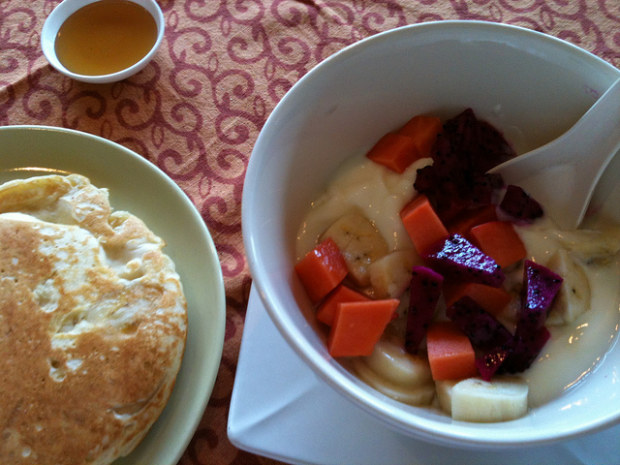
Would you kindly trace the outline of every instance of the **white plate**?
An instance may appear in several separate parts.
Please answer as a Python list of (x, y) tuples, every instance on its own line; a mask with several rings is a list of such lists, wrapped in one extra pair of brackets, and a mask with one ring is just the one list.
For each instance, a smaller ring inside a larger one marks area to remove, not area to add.
[(225, 296), (221, 269), (212, 239), (201, 217), (190, 200), (174, 182), (153, 164), (126, 148), (96, 136), (64, 129), (38, 126), (0, 127), (0, 182), (37, 175), (70, 172), (85, 175), (98, 187), (109, 189), (111, 205), (117, 210), (127, 210), (137, 215), (157, 234), (167, 242), (165, 251), (175, 262), (177, 270), (181, 277), (188, 304), (188, 337), (183, 362), (170, 400), (162, 414), (139, 446), (129, 456), (115, 461), (113, 465), (176, 465), (185, 450), (201, 419), (212, 390), (222, 353), (225, 321)]
[(620, 425), (593, 435), (552, 445), (497, 451), (452, 448), (418, 440), (396, 432), (339, 394), (316, 376), (281, 336), (268, 315), (256, 291), (252, 287), (228, 420), (228, 435), (233, 444), (242, 449), (289, 463), (328, 465), (354, 464), (359, 465), (522, 465), (543, 464), (586, 465), (617, 464), (620, 456)]

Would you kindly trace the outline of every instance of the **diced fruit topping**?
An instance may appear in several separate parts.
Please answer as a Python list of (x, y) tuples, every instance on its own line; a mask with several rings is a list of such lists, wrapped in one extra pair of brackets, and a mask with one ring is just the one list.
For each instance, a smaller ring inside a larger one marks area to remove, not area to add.
[(400, 214), (404, 226), (418, 253), (422, 254), (432, 245), (439, 241), (448, 237), (449, 233), (435, 212), (428, 199), (425, 195), (419, 195), (404, 207)]
[(390, 253), (373, 262), (368, 268), (370, 283), (375, 298), (399, 298), (406, 290), (409, 286), (411, 278), (411, 269), (418, 263), (422, 261), (413, 249), (399, 250)]
[(508, 350), (503, 348), (495, 348), (485, 353), (481, 356), (476, 358), (476, 365), (481, 378), (486, 381), (491, 381), (494, 374), (498, 371), (508, 355)]
[(435, 388), (432, 379), (429, 365), (426, 356), (409, 354), (404, 349), (403, 341), (396, 337), (386, 337), (379, 340), (370, 356), (353, 359), (353, 366), (356, 373), (366, 382), (385, 394), (399, 401), (413, 405), (429, 405), (435, 396)]
[(452, 234), (459, 234), (471, 241), (470, 230), (474, 227), (481, 224), (497, 220), (496, 205), (488, 205), (471, 211), (467, 211), (457, 216), (448, 226), (448, 231)]
[(486, 311), (494, 315), (500, 313), (510, 302), (513, 298), (511, 294), (502, 287), (495, 287), (477, 283), (459, 283), (444, 285), (443, 289), (446, 307), (450, 307), (458, 300), (466, 296), (472, 299)]
[(518, 328), (516, 333), (509, 348), (507, 357), (501, 367), (501, 372), (515, 373), (519, 373), (524, 371), (531, 366), (550, 337), (550, 333), (546, 327), (542, 326), (537, 330), (531, 331), (525, 331)]
[[(490, 124), (477, 118), (473, 110), (469, 108), (445, 123), (442, 134), (443, 138), (448, 141), (454, 151), (458, 151), (459, 163), (470, 172), (481, 173), (485, 172), (497, 165), (515, 156), (515, 152), (500, 132)], [(454, 155), (454, 152), (447, 152), (446, 156), (450, 157)]]
[(333, 240), (328, 238), (319, 244), (295, 265), (295, 270), (311, 300), (315, 303), (319, 302), (323, 298), (344, 280), (348, 272), (347, 266), (343, 257), (337, 245)]
[(419, 156), (425, 158), (431, 156), (432, 150), (436, 142), (438, 136), (442, 129), (441, 119), (439, 117), (426, 115), (416, 115), (407, 122), (402, 128), (398, 130), (399, 134), (408, 136), (413, 139)]
[(478, 225), (471, 229), (470, 233), (474, 241), (483, 252), (493, 258), (501, 268), (506, 268), (520, 261), (526, 257), (527, 253), (526, 248), (511, 223), (504, 221), (493, 221)]
[(540, 204), (522, 189), (521, 187), (513, 185), (507, 185), (506, 192), (500, 204), (500, 208), (507, 214), (515, 219), (527, 222), (531, 222), (539, 217), (543, 216), (543, 210)]
[(330, 326), (331, 326), (339, 304), (345, 302), (353, 302), (370, 300), (368, 297), (350, 288), (343, 284), (340, 284), (337, 288), (326, 297), (318, 307), (316, 315), (318, 320)]
[(398, 173), (402, 173), (415, 161), (421, 157), (417, 150), (415, 142), (411, 137), (395, 133), (387, 133), (373, 146), (367, 154), (368, 158), (377, 163), (381, 164)]
[(563, 278), (563, 283), (555, 299), (548, 315), (547, 322), (548, 325), (560, 325), (574, 321), (577, 317), (589, 309), (591, 301), (591, 292), (589, 279), (582, 265), (577, 257), (563, 249), (559, 249), (550, 259), (547, 266), (552, 269)]
[(429, 248), (426, 253), (422, 254), (423, 259), (432, 267), (442, 273), (465, 281), (471, 281), (498, 287), (504, 282), (505, 276), (500, 267), (494, 260), (472, 244), (462, 236), (454, 234), (445, 239), (440, 241)]
[(436, 382), (438, 397), (441, 407), (452, 415), (455, 420), (475, 422), (495, 422), (512, 420), (521, 417), (526, 413), (529, 387), (525, 382), (516, 378), (507, 377), (489, 382), (476, 378), (472, 378), (460, 381), (444, 381)]
[(470, 108), (445, 123), (442, 131), (437, 140), (433, 154), (433, 164), (419, 170), (414, 186), (418, 192), (426, 195), (444, 223), (448, 223), (463, 212), (491, 204), (495, 190), (503, 186), (502, 176), (486, 174), (489, 169), (514, 156), (514, 152), (501, 133), (487, 123), (478, 119)]
[(537, 263), (527, 259), (524, 264), (524, 284), (525, 294), (522, 303), (521, 313), (516, 327), (522, 331), (537, 330), (544, 325), (547, 315), (564, 279), (549, 269)]
[(417, 266), (413, 268), (410, 286), (410, 299), (407, 317), (405, 341), (405, 347), (408, 352), (413, 354), (417, 353), (421, 343), (434, 316), (437, 303), (440, 297), (443, 280), (443, 276), (429, 268), (422, 266)]
[(365, 363), (376, 373), (381, 375), (389, 381), (395, 384), (416, 387), (429, 384), (432, 380), (429, 364), (425, 356), (417, 356), (407, 353), (404, 349), (402, 340), (395, 338), (386, 338), (380, 340), (377, 344), (375, 349), (371, 355), (365, 359)]
[(328, 338), (328, 351), (334, 357), (367, 356), (371, 354), (387, 325), (391, 321), (395, 311), (399, 304), (399, 299), (386, 299), (382, 300), (375, 300), (339, 303)]
[(466, 296), (460, 299), (447, 309), (446, 314), (451, 321), (464, 333), (468, 336), (474, 347), (485, 350), (487, 350), (508, 344), (512, 338), (512, 334), (492, 315), (486, 311), (472, 299)]
[(429, 362), (433, 379), (437, 380), (464, 379), (478, 374), (475, 362), (475, 353), (471, 343), (467, 336), (453, 323), (448, 321), (434, 322), (428, 329), (427, 334), (427, 347)]

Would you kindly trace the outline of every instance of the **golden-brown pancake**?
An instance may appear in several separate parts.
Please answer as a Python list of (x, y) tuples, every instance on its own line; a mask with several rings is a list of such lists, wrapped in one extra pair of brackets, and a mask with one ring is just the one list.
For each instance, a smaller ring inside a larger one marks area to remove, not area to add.
[(186, 304), (179, 277), (170, 258), (161, 251), (165, 243), (148, 229), (142, 221), (129, 213), (110, 209), (107, 190), (94, 187), (84, 176), (45, 176), (7, 182), (0, 187), (0, 392), (0, 464), (72, 465), (81, 464), (107, 464), (133, 450), (162, 411), (170, 395), (183, 356), (187, 327)]

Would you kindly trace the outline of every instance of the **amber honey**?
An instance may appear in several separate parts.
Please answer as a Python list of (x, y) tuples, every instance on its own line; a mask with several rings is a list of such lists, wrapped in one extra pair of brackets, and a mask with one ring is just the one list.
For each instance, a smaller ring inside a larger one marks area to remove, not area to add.
[(88, 5), (70, 15), (60, 28), (55, 41), (55, 51), (60, 62), (71, 72), (84, 75), (104, 75), (120, 71), (135, 64), (151, 50), (157, 39), (157, 27), (153, 16), (142, 6), (127, 0), (102, 0)]

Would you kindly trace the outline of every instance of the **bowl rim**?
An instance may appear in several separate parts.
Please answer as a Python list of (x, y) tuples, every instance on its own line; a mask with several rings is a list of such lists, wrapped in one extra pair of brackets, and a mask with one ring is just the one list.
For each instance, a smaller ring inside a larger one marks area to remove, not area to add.
[(157, 37), (151, 49), (138, 61), (132, 65), (116, 72), (100, 75), (87, 75), (73, 72), (65, 67), (58, 58), (55, 51), (55, 42), (57, 33), (69, 16), (86, 6), (102, 0), (64, 0), (55, 7), (45, 20), (41, 33), (40, 44), (42, 52), (51, 66), (64, 75), (81, 82), (101, 84), (116, 82), (127, 78), (142, 70), (151, 60), (161, 45), (165, 32), (165, 20), (160, 5), (154, 0), (128, 0), (145, 8), (154, 19), (157, 27)]
[(259, 185), (261, 164), (258, 154), (266, 142), (266, 129), (276, 124), (288, 103), (293, 90), (303, 86), (325, 67), (336, 65), (338, 61), (345, 60), (350, 54), (359, 53), (365, 48), (398, 35), (404, 35), (435, 28), (454, 28), (464, 30), (476, 30), (495, 31), (499, 34), (515, 34), (547, 43), (551, 47), (562, 48), (578, 55), (583, 59), (616, 77), (620, 77), (620, 71), (608, 62), (580, 47), (553, 36), (520, 26), (486, 21), (446, 20), (407, 25), (378, 33), (347, 46), (331, 55), (319, 63), (298, 80), (281, 99), (270, 114), (257, 139), (247, 168), (242, 201), (242, 225), (244, 245), (249, 268), (257, 291), (270, 317), (286, 341), (307, 365), (324, 381), (345, 398), (399, 431), (431, 442), (469, 447), (502, 448), (548, 444), (575, 437), (585, 432), (590, 433), (609, 427), (620, 422), (620, 411), (609, 416), (554, 435), (540, 436), (533, 427), (516, 440), (504, 436), (480, 437), (475, 428), (467, 428), (467, 432), (447, 432), (439, 422), (422, 418), (414, 425), (407, 417), (411, 416), (404, 413), (404, 409), (391, 410), (385, 407), (392, 400), (387, 398), (387, 403), (379, 400), (381, 395), (368, 396), (361, 388), (350, 382), (335, 368), (336, 362), (327, 359), (299, 342), (305, 338), (285, 312), (281, 312), (270, 298), (270, 282), (261, 273), (260, 245), (255, 242), (252, 235), (250, 191), (249, 186)]

